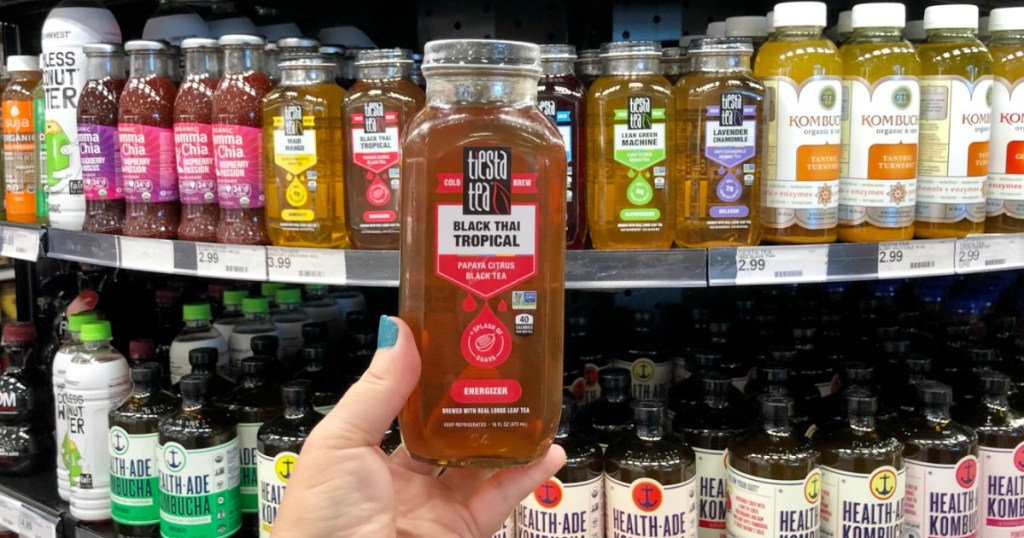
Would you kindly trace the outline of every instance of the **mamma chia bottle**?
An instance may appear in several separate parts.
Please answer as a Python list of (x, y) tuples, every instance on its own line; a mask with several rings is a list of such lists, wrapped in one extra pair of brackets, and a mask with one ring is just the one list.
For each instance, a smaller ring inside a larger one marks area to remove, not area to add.
[[(429, 82), (427, 105), (408, 127), (402, 166), (407, 179), (401, 207), (402, 222), (400, 310), (427, 361), (424, 374), (399, 416), (406, 449), (418, 460), (454, 466), (501, 466), (534, 462), (546, 453), (556, 429), (562, 379), (565, 227), (564, 219), (566, 162), (564, 146), (556, 129), (536, 107), (540, 50), (536, 45), (509, 41), (452, 40), (427, 43), (423, 71)], [(449, 121), (454, 114), (463, 120)]]
[(58, 491), (60, 498), (66, 501), (70, 500), (70, 488), (69, 469), (72, 458), (71, 443), (69, 436), (69, 427), (72, 420), (76, 421), (69, 413), (74, 407), (69, 406), (66, 397), (66, 372), (71, 360), (82, 348), (80, 333), (83, 325), (97, 320), (96, 312), (86, 311), (68, 316), (66, 329), (67, 339), (60, 347), (54, 356), (52, 367), (52, 380), (55, 414), (55, 438), (58, 445), (56, 463)]
[(117, 44), (87, 44), (83, 48), (88, 64), (87, 71), (88, 79), (79, 99), (78, 108), (78, 140), (82, 166), (83, 187), (85, 192), (85, 218), (82, 230), (93, 233), (122, 234), (125, 216), (125, 199), (121, 151), (118, 136), (118, 104), (126, 83), (123, 48)]

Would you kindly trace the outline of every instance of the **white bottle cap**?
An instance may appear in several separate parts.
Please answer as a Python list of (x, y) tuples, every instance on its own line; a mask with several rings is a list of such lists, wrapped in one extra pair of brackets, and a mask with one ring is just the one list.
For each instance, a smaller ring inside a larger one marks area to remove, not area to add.
[(8, 72), (31, 71), (39, 71), (39, 57), (35, 56), (19, 55), (12, 55), (7, 58), (7, 62), (6, 64)]
[(773, 28), (808, 26), (825, 28), (827, 21), (827, 5), (822, 2), (783, 2), (775, 5), (774, 13)]
[(262, 35), (267, 39), (268, 43), (272, 41), (276, 42), (278, 39), (290, 37), (300, 37), (304, 35), (298, 25), (292, 22), (287, 22), (257, 27), (257, 32)]
[(766, 27), (770, 34), (774, 29), (774, 11), (769, 11), (766, 15)]
[(854, 6), (851, 17), (851, 28), (867, 28), (871, 27), (880, 28), (904, 28), (906, 24), (906, 13), (905, 5), (901, 3), (867, 3)]
[(923, 25), (923, 20), (912, 20), (907, 22), (903, 32), (903, 37), (910, 41), (924, 41), (927, 37)]
[(978, 37), (988, 37), (991, 35), (990, 26), (990, 16), (986, 16), (984, 17), (980, 17), (979, 22)]
[(727, 18), (725, 22), (725, 37), (763, 37), (767, 36), (768, 32), (766, 17), (762, 16), (738, 16)]
[(924, 30), (939, 29), (971, 29), (976, 31), (978, 27), (979, 10), (977, 6), (965, 4), (955, 4), (951, 5), (945, 5), (931, 6), (925, 9), (924, 20)]
[(850, 10), (839, 12), (837, 26), (837, 30), (840, 35), (852, 33), (852, 11)]
[(989, 32), (1005, 31), (1010, 30), (1024, 30), (1024, 7), (1014, 7), (1012, 8), (1000, 8), (992, 11), (989, 18)]
[(726, 22), (711, 22), (707, 27), (706, 32), (706, 36), (710, 38), (720, 38), (725, 37)]
[(703, 39), (707, 36), (703, 35), (688, 35), (686, 36), (682, 36), (679, 41), (679, 46), (684, 49), (688, 47), (691, 42), (701, 39)]
[(254, 23), (247, 17), (243, 15), (239, 15), (236, 17), (225, 19), (206, 20), (207, 27), (212, 38), (219, 38), (228, 35), (256, 35), (258, 32)]

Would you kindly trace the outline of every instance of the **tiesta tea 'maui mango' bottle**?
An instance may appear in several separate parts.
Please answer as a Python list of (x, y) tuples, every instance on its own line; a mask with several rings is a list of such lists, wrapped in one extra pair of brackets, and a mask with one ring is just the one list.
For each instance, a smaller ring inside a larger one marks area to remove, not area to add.
[(989, 163), (989, 175), (986, 187), (987, 204), (986, 219), (986, 231), (998, 233), (1024, 232), (1024, 131), (1024, 84), (1019, 84), (1024, 78), (1024, 7), (996, 9), (992, 11), (989, 26), (992, 36), (989, 49), (993, 59), (994, 80), (992, 98), (991, 151)]
[(483, 40), (430, 41), (425, 48), (423, 71), (428, 80), (427, 106), (409, 125), (404, 143), (403, 170), (400, 301), (401, 317), (409, 323), (424, 362), (421, 380), (400, 414), (402, 436), (409, 453), (418, 460), (452, 466), (499, 466), (525, 464), (545, 455), (557, 427), (561, 400), (564, 283), (566, 154), (559, 132), (537, 107), (537, 86), (540, 76), (540, 47), (529, 43)]

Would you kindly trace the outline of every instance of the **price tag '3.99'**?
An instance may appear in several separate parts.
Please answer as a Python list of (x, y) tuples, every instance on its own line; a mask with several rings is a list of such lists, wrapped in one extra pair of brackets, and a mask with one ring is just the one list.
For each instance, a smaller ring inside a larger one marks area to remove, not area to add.
[(267, 247), (267, 264), (269, 279), (273, 281), (341, 285), (346, 284), (346, 259), (344, 250), (336, 250), (297, 248)]
[(816, 245), (812, 246), (741, 247), (736, 250), (736, 285), (750, 284), (792, 283), (805, 282), (821, 282), (826, 280), (828, 268), (828, 245)]

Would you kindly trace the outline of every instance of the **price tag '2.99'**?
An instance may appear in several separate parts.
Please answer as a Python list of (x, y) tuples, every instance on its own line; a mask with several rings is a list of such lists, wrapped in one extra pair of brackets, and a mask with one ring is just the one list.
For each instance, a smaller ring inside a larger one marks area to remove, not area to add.
[(206, 243), (196, 243), (196, 252), (197, 274), (204, 277), (227, 278), (255, 280), (262, 280), (267, 279), (266, 248), (261, 246), (225, 245)]
[(956, 241), (955, 250), (955, 269), (957, 273), (968, 273), (1009, 269), (1024, 266), (1024, 238), (1018, 235), (993, 235), (991, 236), (974, 236)]
[(826, 280), (828, 268), (828, 245), (815, 245), (813, 246), (741, 247), (736, 250), (736, 275), (735, 282), (739, 285), (780, 283), (819, 282)]
[(878, 247), (877, 272), (880, 277), (901, 277), (949, 274), (952, 270), (952, 261), (954, 257), (955, 241), (951, 239), (943, 240), (903, 241), (879, 243)]

